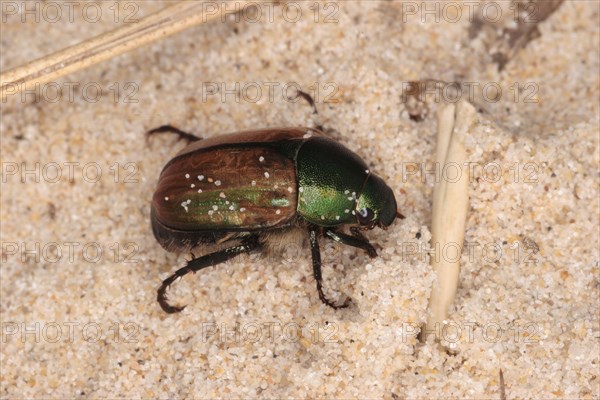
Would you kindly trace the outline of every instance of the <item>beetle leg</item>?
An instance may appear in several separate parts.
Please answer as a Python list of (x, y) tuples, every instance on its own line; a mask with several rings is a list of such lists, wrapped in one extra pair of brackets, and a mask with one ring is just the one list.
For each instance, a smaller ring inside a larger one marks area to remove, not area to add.
[(297, 96), (302, 97), (309, 105), (313, 110), (313, 114), (318, 115), (318, 111), (314, 100), (309, 94), (303, 91), (299, 90), (297, 92)]
[(327, 229), (325, 232), (327, 236), (334, 240), (343, 244), (362, 249), (366, 251), (371, 258), (377, 257), (377, 253), (375, 249), (363, 235), (358, 232), (353, 232), (352, 231), (353, 235), (347, 235), (343, 233)]
[(293, 100), (298, 97), (303, 98), (309, 105), (313, 110), (313, 114), (317, 117), (313, 120), (314, 128), (327, 136), (337, 140), (341, 138), (339, 132), (332, 128), (325, 128), (320, 122), (320, 116), (317, 109), (315, 101), (311, 95), (301, 90), (297, 90), (295, 98), (290, 98), (288, 99)]
[(245, 239), (241, 244), (199, 257), (193, 259), (187, 262), (186, 266), (181, 268), (168, 278), (164, 280), (157, 292), (157, 300), (164, 311), (168, 313), (176, 313), (183, 310), (185, 306), (179, 307), (168, 304), (168, 300), (166, 295), (166, 291), (171, 284), (176, 280), (186, 275), (191, 272), (196, 272), (207, 267), (216, 265), (226, 261), (240, 254), (249, 252), (260, 246), (257, 236), (252, 236)]
[(172, 133), (177, 135), (179, 140), (183, 139), (188, 141), (190, 143), (195, 141), (202, 140), (202, 138), (197, 136), (190, 133), (185, 132), (171, 125), (164, 125), (146, 132), (147, 138), (153, 135), (163, 133)]
[(316, 104), (312, 96), (304, 91), (298, 90), (296, 94), (296, 97), (300, 97), (304, 99), (309, 105), (312, 109), (313, 113), (316, 117), (314, 121), (313, 122), (315, 125), (315, 129), (316, 129), (322, 132), (326, 132), (324, 126), (318, 121), (320, 121), (320, 117), (317, 109)]
[(350, 302), (350, 298), (347, 298), (343, 304), (337, 304), (327, 298), (323, 292), (322, 284), (322, 280), (321, 261), (317, 230), (316, 228), (309, 228), (309, 238), (312, 256), (313, 274), (317, 284), (317, 288), (320, 300), (325, 304), (335, 309), (345, 308), (349, 306)]
[(368, 239), (363, 235), (361, 231), (373, 229), (374, 228), (367, 228), (355, 226), (351, 227), (350, 226), (350, 231), (353, 237), (363, 240), (368, 242)]

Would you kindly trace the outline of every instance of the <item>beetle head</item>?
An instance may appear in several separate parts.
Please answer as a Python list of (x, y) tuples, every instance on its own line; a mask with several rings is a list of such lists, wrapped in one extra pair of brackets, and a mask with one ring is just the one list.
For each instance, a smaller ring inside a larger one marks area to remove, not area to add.
[(376, 225), (384, 229), (392, 224), (397, 215), (397, 203), (392, 189), (380, 178), (373, 174), (369, 174), (361, 192), (356, 202), (355, 214), (357, 219), (358, 224), (362, 226), (366, 229), (373, 229)]

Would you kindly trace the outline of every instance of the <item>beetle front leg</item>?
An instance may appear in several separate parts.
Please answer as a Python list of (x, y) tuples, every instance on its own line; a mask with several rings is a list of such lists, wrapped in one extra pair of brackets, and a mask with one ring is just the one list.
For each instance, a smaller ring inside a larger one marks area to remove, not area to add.
[(377, 253), (375, 249), (363, 235), (358, 232), (351, 232), (354, 234), (352, 236), (334, 230), (326, 229), (325, 234), (332, 239), (345, 245), (351, 246), (365, 250), (370, 257), (373, 258), (377, 256)]
[(179, 140), (183, 139), (188, 141), (190, 143), (195, 141), (202, 140), (202, 138), (197, 136), (190, 133), (185, 132), (171, 125), (164, 125), (146, 132), (148, 138), (153, 135), (157, 134), (166, 133), (172, 133), (177, 135)]
[(317, 284), (317, 288), (320, 300), (325, 304), (335, 309), (345, 308), (349, 306), (351, 301), (348, 297), (345, 302), (340, 305), (335, 303), (327, 298), (323, 292), (322, 283), (322, 273), (321, 269), (322, 265), (321, 262), (320, 251), (318, 241), (318, 236), (317, 228), (311, 227), (309, 230), (309, 240), (312, 254), (313, 274)]
[(260, 246), (257, 236), (253, 236), (244, 240), (240, 245), (231, 247), (220, 251), (195, 258), (187, 262), (186, 266), (181, 268), (168, 278), (164, 280), (157, 292), (157, 300), (164, 311), (168, 313), (176, 313), (183, 310), (185, 306), (179, 307), (168, 304), (168, 300), (166, 295), (166, 291), (173, 282), (191, 272), (196, 272), (207, 267), (216, 265), (226, 261), (238, 255), (252, 251)]

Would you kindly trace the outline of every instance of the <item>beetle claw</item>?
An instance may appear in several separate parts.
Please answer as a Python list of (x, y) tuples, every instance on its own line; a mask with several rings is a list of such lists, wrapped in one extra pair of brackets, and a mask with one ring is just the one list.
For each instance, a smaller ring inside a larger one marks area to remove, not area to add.
[(344, 302), (340, 304), (336, 302), (334, 302), (324, 297), (320, 297), (321, 301), (328, 306), (332, 308), (337, 310), (338, 309), (348, 308), (352, 302), (351, 298), (348, 296), (343, 295), (345, 296), (345, 298)]
[(346, 295), (343, 295), (345, 298), (344, 302), (340, 304), (331, 300), (328, 299), (325, 295), (322, 288), (322, 285), (318, 281), (317, 288), (320, 300), (326, 305), (334, 309), (341, 309), (349, 307), (351, 303), (352, 302), (350, 297)]
[(172, 306), (165, 302), (161, 303), (160, 302), (161, 307), (166, 313), (173, 314), (181, 312), (182, 310), (186, 308), (186, 306), (176, 307), (178, 306)]
[(167, 313), (171, 314), (180, 312), (187, 306), (180, 306), (182, 307), (174, 306), (170, 305), (167, 298), (166, 291), (170, 285), (173, 281), (172, 276), (164, 281), (160, 287), (157, 292), (157, 300), (162, 309)]

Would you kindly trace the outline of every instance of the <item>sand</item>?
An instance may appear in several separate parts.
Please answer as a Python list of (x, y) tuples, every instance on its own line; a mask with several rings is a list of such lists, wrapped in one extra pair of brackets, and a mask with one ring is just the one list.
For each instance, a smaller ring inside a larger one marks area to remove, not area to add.
[[(501, 398), (500, 368), (507, 398), (600, 398), (598, 241), (599, 93), (599, 3), (569, 0), (539, 26), (540, 33), (500, 71), (490, 55), (494, 40), (486, 31), (470, 39), (467, 7), (457, 20), (454, 14), (425, 15), (421, 2), (293, 3), (282, 18), (282, 7), (261, 6), (261, 18), (247, 10), (243, 18), (195, 28), (63, 78), (23, 97), (15, 94), (2, 99), (1, 284), (0, 316), (2, 325), (0, 394), (2, 398), (465, 398)], [(332, 297), (346, 292), (354, 300), (351, 308), (335, 311), (319, 302), (311, 270), (309, 249), (286, 243), (284, 254), (243, 257), (179, 281), (170, 293), (174, 302), (189, 305), (181, 314), (165, 315), (156, 302), (156, 289), (171, 272), (183, 265), (190, 255), (166, 253), (153, 238), (149, 223), (150, 201), (162, 166), (185, 144), (167, 136), (145, 141), (143, 132), (167, 122), (204, 137), (257, 127), (300, 126), (316, 123), (306, 103), (287, 101), (282, 89), (298, 87), (315, 95), (321, 121), (358, 154), (394, 189), (404, 218), (385, 231), (376, 229), (367, 234), (380, 253), (374, 260), (355, 249), (330, 244), (323, 257), (325, 286)], [(458, 292), (447, 322), (424, 344), (417, 339), (418, 327), (426, 320), (429, 295), (436, 279), (428, 260), (432, 256), (451, 256), (442, 249), (429, 253), (432, 195), (434, 180), (451, 178), (430, 168), (435, 153), (436, 113), (443, 100), (427, 97), (420, 122), (402, 98), (409, 81), (423, 79), (470, 82), (480, 113), (466, 141), (472, 173), (469, 186), (470, 201)], [(4, 1), (0, 65), (3, 71), (123, 24), (130, 13), (138, 19), (167, 5), (163, 2), (131, 2), (115, 16), (113, 2), (104, 3), (99, 21), (83, 17), (84, 3), (74, 5), (72, 22), (64, 3), (38, 2), (39, 23), (33, 15), (10, 15)], [(59, 4), (63, 16), (52, 24), (52, 4)], [(482, 88), (502, 88), (502, 95), (482, 95)], [(238, 86), (242, 95), (220, 95)], [(295, 5), (303, 11), (298, 21), (293, 22)]]

